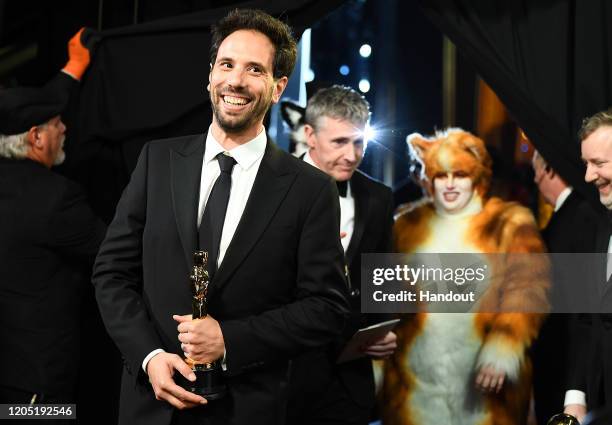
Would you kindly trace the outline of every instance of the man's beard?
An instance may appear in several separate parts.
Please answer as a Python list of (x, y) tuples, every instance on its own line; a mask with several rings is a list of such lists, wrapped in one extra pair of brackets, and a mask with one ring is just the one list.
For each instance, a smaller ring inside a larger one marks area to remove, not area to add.
[(611, 194), (605, 195), (600, 195), (600, 201), (608, 210), (612, 210), (612, 192)]
[[(242, 116), (229, 118), (221, 112), (221, 108), (219, 107), (219, 103), (224, 102), (223, 98), (223, 94), (216, 95), (217, 103), (211, 92), (210, 99), (213, 113), (220, 128), (227, 133), (234, 134), (239, 133), (249, 128), (263, 118), (271, 105), (272, 91), (264, 98), (255, 99), (249, 94), (253, 108), (244, 112)], [(237, 94), (235, 95), (246, 94), (244, 91), (231, 91), (224, 94)], [(218, 92), (223, 93), (223, 89)]]
[(63, 149), (64, 142), (65, 140), (65, 136), (63, 136), (61, 141), (60, 143), (60, 147), (59, 151), (58, 151), (53, 163), (54, 166), (61, 165), (65, 160), (66, 155), (64, 150)]

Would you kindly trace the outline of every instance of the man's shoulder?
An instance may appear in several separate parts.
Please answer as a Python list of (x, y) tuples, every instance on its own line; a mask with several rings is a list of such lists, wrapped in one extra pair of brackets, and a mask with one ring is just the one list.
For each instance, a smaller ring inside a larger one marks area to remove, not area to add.
[(160, 151), (164, 151), (171, 149), (180, 153), (189, 154), (195, 149), (204, 145), (205, 139), (205, 134), (202, 133), (194, 134), (151, 140), (144, 145), (152, 152)]
[(53, 170), (49, 169), (42, 165), (30, 160), (8, 160), (0, 162), (0, 167), (4, 182), (9, 185), (13, 185), (16, 191), (26, 198), (36, 199), (41, 210), (51, 207), (64, 200), (84, 197), (84, 191), (78, 183)]
[(392, 192), (390, 188), (378, 180), (366, 174), (359, 170), (356, 170), (351, 179), (352, 184), (351, 188), (353, 191), (353, 186), (355, 187), (354, 190), (366, 190), (370, 193), (382, 197), (392, 197)]
[[(278, 158), (287, 168), (292, 170), (297, 173), (300, 179), (310, 182), (327, 182), (331, 180), (329, 176), (317, 168), (307, 163), (300, 158), (294, 156), (276, 147)], [(269, 139), (269, 143), (272, 143)]]

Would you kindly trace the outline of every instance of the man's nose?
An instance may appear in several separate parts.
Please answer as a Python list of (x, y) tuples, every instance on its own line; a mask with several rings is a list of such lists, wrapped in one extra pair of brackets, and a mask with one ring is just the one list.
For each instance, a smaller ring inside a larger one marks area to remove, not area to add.
[(232, 69), (228, 78), (227, 82), (230, 86), (235, 87), (242, 87), (244, 83), (244, 71), (236, 67)]
[(586, 168), (585, 177), (584, 177), (586, 182), (589, 183), (594, 182), (597, 178), (597, 173), (593, 170), (593, 166), (592, 165), (587, 163)]
[(345, 148), (345, 159), (350, 162), (353, 163), (357, 160), (357, 156), (356, 149), (354, 145), (349, 143)]

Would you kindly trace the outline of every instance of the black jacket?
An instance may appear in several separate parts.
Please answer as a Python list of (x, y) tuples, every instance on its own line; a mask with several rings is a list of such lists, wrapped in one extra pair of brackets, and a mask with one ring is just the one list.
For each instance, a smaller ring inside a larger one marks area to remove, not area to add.
[(0, 354), (0, 385), (12, 387), (36, 393), (70, 396), (74, 390), (78, 359), (79, 310), (82, 291), (88, 291), (91, 268), (106, 227), (91, 211), (79, 186), (34, 161), (0, 159), (0, 340), (4, 342)]
[[(339, 231), (339, 207), (336, 188), (327, 176), (278, 149), (269, 140), (248, 201), (230, 245), (209, 289), (209, 314), (219, 321), (225, 341), (229, 394), (221, 401), (221, 416), (208, 423), (218, 424), (282, 424), (285, 418), (287, 378), (290, 373), (290, 358), (305, 350), (325, 344), (337, 337), (347, 313), (346, 288), (342, 271), (342, 250), (340, 242), (326, 237)], [(157, 347), (181, 355), (173, 314), (190, 314), (191, 296), (188, 281), (197, 234), (196, 221), (205, 136), (197, 135), (152, 142), (144, 147), (130, 181), (118, 205), (116, 214), (96, 261), (93, 280), (99, 305), (108, 330), (126, 360), (122, 386), (119, 424), (168, 425), (174, 412), (167, 403), (157, 401), (141, 367), (144, 357)], [(202, 416), (208, 415), (204, 406)]]
[[(290, 417), (299, 420), (302, 415), (312, 409), (312, 397), (321, 397), (330, 381), (337, 378), (348, 395), (355, 403), (368, 412), (373, 406), (375, 401), (374, 379), (371, 360), (365, 357), (341, 364), (336, 364), (337, 358), (348, 341), (358, 329), (389, 318), (382, 315), (368, 315), (361, 313), (360, 295), (356, 293), (350, 297), (351, 307), (351, 315), (340, 337), (326, 350), (320, 350), (302, 355), (295, 363), (300, 366), (295, 368), (291, 383), (291, 408)], [(353, 233), (346, 254), (345, 262), (349, 266), (350, 282), (353, 290), (361, 288), (361, 254), (392, 252), (393, 203), (392, 192), (388, 187), (368, 177), (359, 171), (355, 171), (350, 181), (351, 192), (355, 202), (355, 213)]]

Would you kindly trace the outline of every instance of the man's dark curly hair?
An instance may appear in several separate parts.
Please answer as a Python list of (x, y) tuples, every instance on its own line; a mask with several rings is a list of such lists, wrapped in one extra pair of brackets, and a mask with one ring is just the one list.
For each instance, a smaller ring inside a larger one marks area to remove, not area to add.
[(273, 75), (275, 79), (285, 76), (290, 77), (296, 62), (297, 52), (297, 45), (295, 40), (292, 35), (291, 29), (288, 25), (260, 10), (248, 9), (235, 9), (222, 19), (218, 23), (212, 27), (212, 42), (210, 52), (211, 64), (215, 63), (218, 50), (220, 45), (226, 37), (238, 30), (253, 30), (261, 33), (268, 37), (274, 46), (275, 50), (273, 66)]

